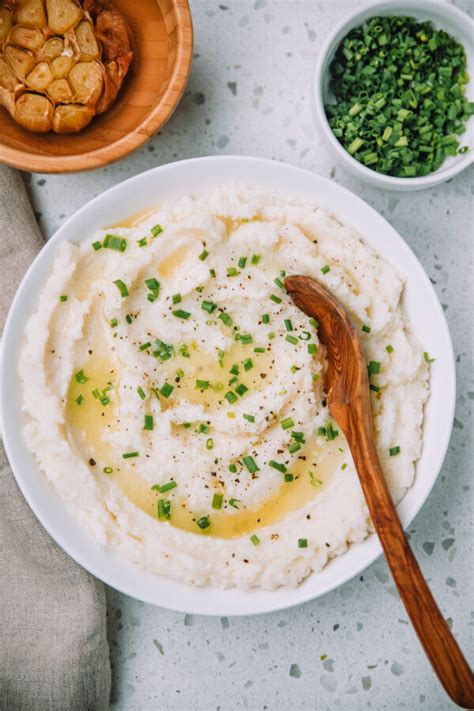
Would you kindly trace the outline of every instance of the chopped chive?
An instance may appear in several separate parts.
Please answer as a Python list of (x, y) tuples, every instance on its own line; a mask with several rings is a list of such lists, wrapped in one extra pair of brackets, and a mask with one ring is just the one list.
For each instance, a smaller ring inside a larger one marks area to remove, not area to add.
[(76, 404), (79, 406), (81, 405), (84, 400), (84, 397), (81, 393), (75, 400)]
[(208, 425), (204, 423), (200, 423), (198, 426), (197, 431), (200, 433), (208, 433), (209, 431), (209, 427)]
[(235, 391), (242, 397), (248, 391), (248, 387), (244, 385), (246, 384), (241, 383), (235, 387)]
[(286, 319), (284, 320), (286, 331), (293, 331), (294, 329), (292, 323), (290, 319)]
[(259, 254), (253, 254), (251, 258), (251, 264), (256, 265), (260, 262), (261, 258), (261, 255)]
[(288, 446), (288, 450), (290, 454), (294, 454), (297, 451), (301, 449), (301, 444), (297, 441), (292, 443)]
[(172, 296), (172, 302), (173, 304), (177, 304), (181, 302), (182, 301), (182, 297), (181, 294), (177, 293)]
[(239, 375), (239, 367), (237, 364), (233, 364), (233, 365), (229, 371), (232, 375)]
[(62, 295), (59, 297), (59, 301), (62, 302), (66, 302), (68, 300), (68, 296), (66, 295)]
[(371, 383), (370, 385), (369, 383), (369, 389), (374, 392), (378, 392), (380, 391), (380, 387)]
[(247, 455), (242, 458), (242, 460), (248, 471), (252, 474), (258, 471), (260, 469), (259, 468), (253, 457), (249, 455)]
[(288, 335), (286, 335), (285, 339), (286, 341), (292, 343), (290, 344), (297, 345), (298, 343), (298, 338), (294, 336)]
[(251, 540), (252, 544), (256, 546), (257, 545), (260, 543), (260, 540), (256, 534), (254, 534), (250, 537), (250, 542)]
[(243, 418), (247, 420), (249, 422), (253, 423), (255, 422), (255, 418), (254, 416), (250, 414), (245, 414), (244, 412), (243, 417)]
[(253, 368), (253, 362), (251, 358), (248, 358), (243, 361), (244, 370), (247, 371), (248, 371)]
[(347, 467), (347, 463), (343, 463), (341, 466), (341, 470), (344, 471)]
[(368, 372), (369, 376), (373, 375), (374, 374), (379, 374), (381, 366), (380, 362), (372, 361), (370, 361), (368, 367)]
[(423, 356), (426, 363), (430, 364), (434, 362), (435, 362), (436, 359), (434, 358), (430, 358), (428, 352), (424, 352)]
[(210, 384), (209, 381), (203, 380), (201, 380), (197, 379), (195, 385), (195, 389), (204, 390), (204, 389), (208, 389)]
[(127, 452), (129, 453), (124, 453), (122, 454), (122, 458), (125, 459), (134, 458), (139, 456), (139, 453), (137, 452)]
[(291, 435), (293, 439), (297, 440), (296, 441), (304, 443), (305, 439), (304, 436), (304, 432), (298, 431), (292, 431)]
[(139, 346), (139, 351), (143, 351), (146, 350), (152, 346), (151, 342), (147, 342), (142, 344)]
[(165, 383), (159, 390), (160, 393), (163, 397), (168, 398), (174, 390), (174, 386), (168, 383)]
[(265, 353), (266, 351), (267, 350), (263, 347), (255, 347), (253, 350), (253, 352), (258, 353)]
[(113, 472), (113, 468), (109, 466), (107, 466), (103, 468), (103, 472), (106, 474), (111, 474)]
[(277, 470), (282, 473), (286, 473), (287, 469), (285, 465), (274, 460), (270, 460), (268, 463), (269, 466)]
[(177, 487), (177, 482), (173, 480), (171, 480), (171, 481), (163, 485), (159, 485), (159, 492), (161, 493), (165, 493)]
[(206, 447), (208, 450), (212, 450), (214, 446), (214, 442), (212, 438), (208, 438), (206, 441)]
[(238, 275), (239, 275), (239, 271), (234, 267), (230, 267), (226, 269), (227, 277), (234, 277)]
[(146, 399), (146, 395), (144, 391), (140, 385), (138, 388), (137, 386), (137, 392), (139, 396), (142, 400)]
[(208, 251), (204, 249), (200, 254), (198, 257), (201, 261), (203, 261), (209, 256), (209, 252)]
[(317, 432), (318, 436), (326, 436), (326, 427), (320, 427), (322, 426), (318, 427)]
[(226, 312), (222, 312), (218, 317), (226, 326), (230, 326), (234, 323), (232, 319)]
[(164, 499), (158, 499), (157, 504), (157, 515), (159, 519), (170, 519), (171, 515), (171, 501)]
[(228, 502), (230, 506), (231, 506), (234, 508), (239, 509), (239, 507), (240, 501), (234, 498), (230, 498)]
[(146, 430), (150, 431), (154, 429), (154, 420), (152, 415), (146, 414), (144, 416), (144, 424), (143, 429)]
[(308, 540), (305, 538), (302, 538), (298, 539), (298, 547), (301, 548), (307, 548), (308, 546)]
[(89, 381), (89, 379), (85, 374), (83, 370), (79, 370), (75, 375), (75, 381), (81, 384), (84, 384)]
[(299, 337), (300, 340), (307, 341), (311, 339), (311, 334), (307, 331), (302, 331)]
[(118, 320), (115, 318), (111, 320), (110, 323), (111, 328), (116, 328), (118, 325)]
[(309, 344), (308, 343), (307, 348), (308, 354), (313, 355), (317, 353), (317, 345), (313, 343)]
[(137, 240), (137, 244), (139, 247), (143, 247), (147, 245), (147, 239), (146, 237), (140, 238), (142, 239)]
[(284, 290), (285, 288), (283, 283), (279, 278), (275, 278), (274, 281), (274, 282), (280, 289)]
[(267, 324), (271, 323), (270, 322), (270, 318), (269, 314), (265, 313), (266, 314), (263, 314), (261, 318), (262, 318), (262, 323)]
[(147, 286), (151, 293), (146, 298), (152, 303), (158, 299), (160, 292), (160, 282), (153, 278), (149, 278), (145, 280), (146, 287)]
[(155, 343), (157, 347), (153, 352), (153, 356), (161, 361), (165, 361), (170, 359), (174, 354), (174, 349), (173, 345), (164, 342), (156, 338)]
[(389, 448), (389, 453), (391, 457), (399, 454), (401, 450), (400, 446), (397, 446)]
[(230, 473), (236, 473), (237, 471), (237, 466), (234, 464), (230, 464), (228, 468)]
[(116, 280), (112, 282), (117, 286), (122, 297), (123, 298), (127, 297), (129, 294), (127, 287), (123, 281), (119, 279)]
[(219, 492), (215, 492), (213, 496), (212, 503), (212, 508), (218, 510), (222, 508), (223, 500), (223, 494)]
[(393, 346), (389, 344), (389, 345), (386, 346), (386, 350), (388, 353), (392, 353), (394, 350)]
[(216, 304), (211, 301), (203, 301), (200, 307), (208, 313), (213, 313), (217, 307), (217, 304)]
[(156, 237), (163, 232), (163, 229), (161, 225), (159, 224), (157, 224), (151, 228), (150, 231), (153, 237)]
[(309, 321), (310, 325), (315, 329), (318, 329), (319, 325), (319, 324), (314, 318), (310, 318)]
[(210, 521), (209, 517), (205, 516), (204, 516), (197, 520), (197, 525), (200, 529), (205, 530), (209, 528), (211, 524)]
[(287, 417), (280, 422), (280, 426), (281, 426), (283, 430), (285, 430), (289, 429), (295, 425), (294, 421), (291, 417)]
[(288, 472), (284, 474), (284, 482), (287, 483), (291, 482), (294, 480), (294, 476), (292, 473), (288, 473)]
[(178, 349), (179, 353), (185, 358), (190, 358), (190, 354), (188, 348), (189, 347), (185, 344), (182, 344)]
[(173, 310), (172, 312), (175, 317), (185, 320), (189, 319), (192, 313), (182, 310), (183, 309)]
[(240, 257), (238, 261), (238, 266), (240, 269), (244, 269), (246, 265), (247, 259), (246, 257)]
[(321, 271), (324, 275), (330, 272), (330, 266), (328, 265), (324, 265), (321, 269)]
[(213, 278), (217, 277), (216, 276), (216, 272), (215, 269), (211, 268), (209, 271), (210, 276)]
[(94, 241), (96, 242), (92, 243), (92, 248), (96, 251), (100, 250), (102, 247), (102, 243), (99, 241)]
[(270, 297), (271, 300), (275, 303), (280, 304), (282, 301), (282, 299), (276, 295), (272, 294)]
[(127, 239), (111, 234), (107, 234), (104, 239), (103, 243), (103, 247), (118, 251), (122, 253), (126, 251), (127, 245)]
[(232, 404), (236, 402), (238, 398), (237, 397), (232, 391), (228, 391), (224, 396), (229, 403), (230, 404)]
[(364, 324), (362, 327), (362, 331), (366, 333), (370, 333), (371, 332), (371, 328), (367, 325)]
[(339, 432), (333, 428), (333, 426), (331, 422), (329, 422), (326, 426), (326, 434), (328, 441), (332, 441), (333, 440), (338, 436)]
[(251, 344), (253, 341), (253, 339), (251, 335), (249, 334), (241, 334), (239, 339), (242, 344), (245, 345)]

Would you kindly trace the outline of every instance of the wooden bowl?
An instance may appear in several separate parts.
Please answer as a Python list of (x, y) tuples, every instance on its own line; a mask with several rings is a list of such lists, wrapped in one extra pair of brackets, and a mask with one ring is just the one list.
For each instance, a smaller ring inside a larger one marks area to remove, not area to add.
[(17, 125), (6, 110), (0, 107), (0, 162), (28, 171), (56, 173), (86, 170), (103, 166), (122, 158), (146, 142), (162, 127), (172, 114), (184, 91), (192, 63), (193, 36), (191, 15), (187, 0), (113, 0), (113, 4), (124, 16), (130, 31), (132, 45), (135, 55), (124, 83), (116, 101), (105, 113), (97, 117), (80, 133), (68, 135), (33, 133)]

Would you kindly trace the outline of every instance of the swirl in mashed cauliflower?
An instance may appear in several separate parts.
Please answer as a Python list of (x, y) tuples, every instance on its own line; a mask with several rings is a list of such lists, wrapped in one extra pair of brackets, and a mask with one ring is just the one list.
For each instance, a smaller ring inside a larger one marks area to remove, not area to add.
[(270, 588), (296, 584), (370, 532), (370, 520), (348, 447), (327, 409), (324, 390), (325, 356), (318, 339), (317, 323), (295, 308), (282, 283), (286, 274), (306, 274), (321, 282), (344, 304), (359, 331), (370, 374), (374, 429), (381, 462), (393, 497), (398, 502), (412, 483), (422, 441), (423, 406), (428, 396), (428, 372), (421, 345), (410, 334), (400, 301), (403, 287), (401, 276), (362, 242), (359, 236), (318, 207), (259, 193), (257, 189), (232, 187), (198, 198), (187, 197), (161, 207), (137, 223), (103, 230), (79, 244), (63, 243), (28, 327), (20, 361), (28, 446), (70, 510), (93, 536), (145, 569), (188, 583)]

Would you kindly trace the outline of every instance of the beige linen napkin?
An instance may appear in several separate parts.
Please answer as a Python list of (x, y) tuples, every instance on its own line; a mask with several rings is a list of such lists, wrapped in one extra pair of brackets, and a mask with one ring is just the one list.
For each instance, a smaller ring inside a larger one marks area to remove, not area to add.
[[(105, 622), (105, 598), (103, 585), (81, 568), (58, 547), (38, 522), (19, 491), (0, 443), (0, 710), (5, 711), (99, 711), (108, 708), (110, 685), (110, 670)], [(0, 329), (3, 329), (5, 317), (15, 290), (24, 273), (42, 245), (42, 240), (19, 173), (0, 165)]]

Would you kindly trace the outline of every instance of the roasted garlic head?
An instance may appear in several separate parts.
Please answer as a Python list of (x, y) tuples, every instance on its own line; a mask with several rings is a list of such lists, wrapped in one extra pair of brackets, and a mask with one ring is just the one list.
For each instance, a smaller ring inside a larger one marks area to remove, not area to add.
[(85, 127), (95, 115), (104, 112), (115, 100), (128, 70), (133, 54), (123, 16), (106, 0), (0, 0), (0, 104), (6, 108), (18, 124), (30, 130), (38, 132), (75, 133)]

